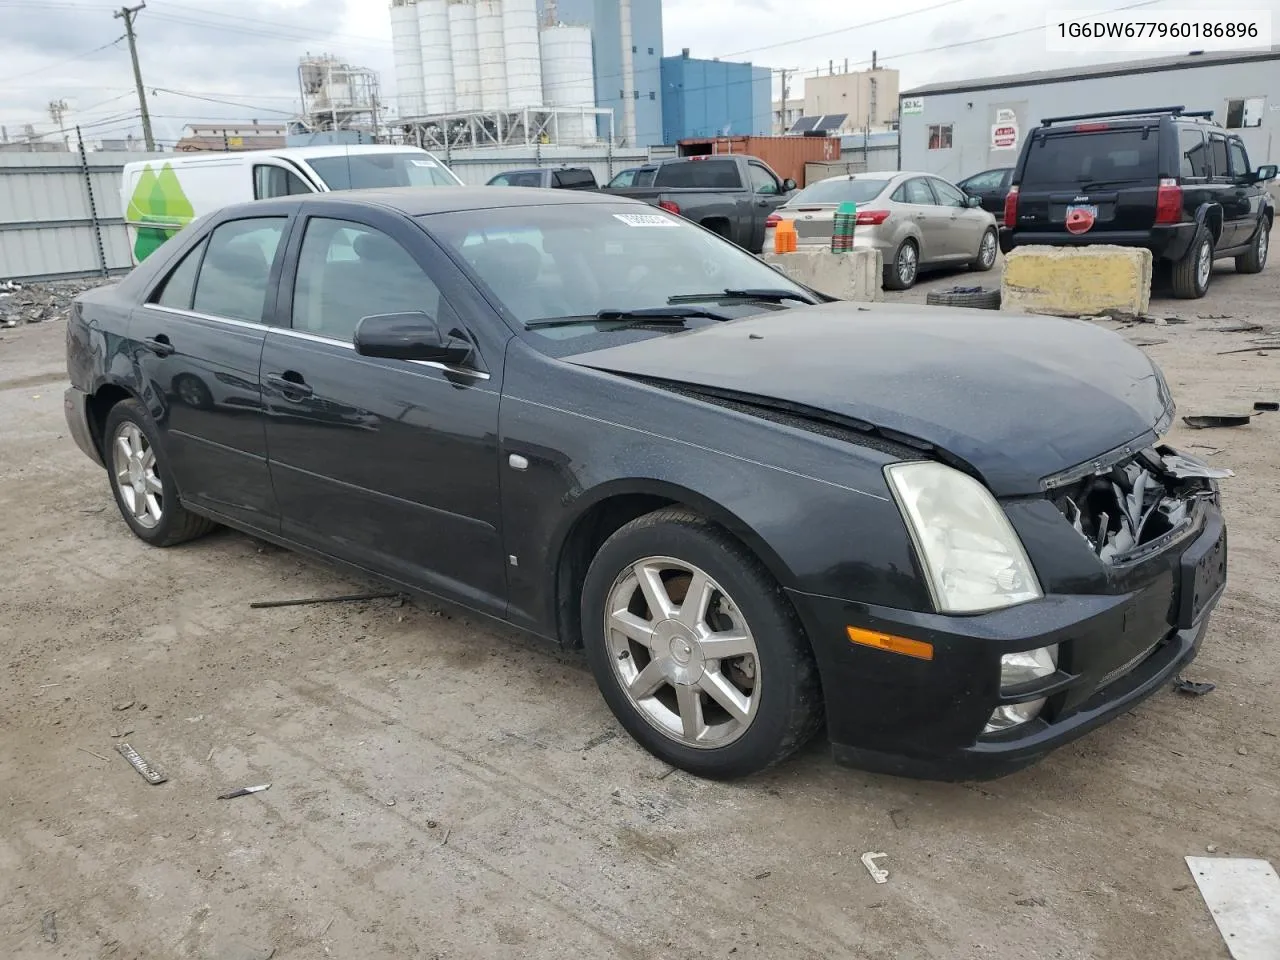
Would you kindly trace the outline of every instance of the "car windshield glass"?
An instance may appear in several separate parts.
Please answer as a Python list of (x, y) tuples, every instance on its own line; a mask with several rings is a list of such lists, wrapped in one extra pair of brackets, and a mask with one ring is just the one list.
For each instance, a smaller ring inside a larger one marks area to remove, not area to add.
[(392, 153), (341, 153), (330, 156), (310, 158), (306, 161), (329, 188), (336, 190), (415, 186), (426, 187), (458, 185), (456, 179), (437, 161), (424, 153), (396, 152)]
[(1158, 138), (1155, 130), (1149, 130), (1144, 138), (1142, 129), (1132, 129), (1052, 135), (1036, 139), (1029, 147), (1021, 180), (1022, 186), (1078, 186), (1088, 183), (1106, 184), (1140, 180), (1155, 180), (1158, 175)]
[[(623, 311), (669, 306), (673, 299), (724, 291), (769, 291), (770, 298), (733, 297), (732, 317), (776, 308), (776, 291), (791, 291), (807, 301), (812, 295), (740, 248), (665, 211), (630, 203), (574, 204), (499, 207), (423, 216), (421, 221), (436, 239), (464, 260), (509, 313), (525, 325), (537, 320), (567, 317), (594, 317), (600, 310)], [(698, 305), (719, 311), (714, 294)]]
[(889, 180), (875, 179), (857, 179), (840, 178), (832, 180), (825, 180), (807, 187), (798, 193), (787, 205), (792, 207), (810, 204), (842, 203), (850, 201), (860, 203), (870, 201), (880, 194), (887, 184)]

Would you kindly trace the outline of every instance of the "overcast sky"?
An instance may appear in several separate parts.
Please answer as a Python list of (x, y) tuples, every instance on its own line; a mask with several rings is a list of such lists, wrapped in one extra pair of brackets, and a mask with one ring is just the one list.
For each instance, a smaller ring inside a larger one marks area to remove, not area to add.
[[(668, 55), (689, 47), (693, 56), (745, 60), (769, 67), (812, 71), (834, 59), (840, 69), (848, 58), (851, 70), (866, 66), (874, 49), (882, 65), (900, 69), (902, 89), (927, 83), (1144, 56), (1046, 53), (1042, 29), (1048, 9), (1118, 9), (1136, 0), (1058, 0), (900, 0), (893, 4), (843, 0), (664, 0), (664, 45)], [(212, 119), (282, 119), (297, 108), (296, 63), (303, 53), (326, 53), (380, 71), (384, 100), (395, 90), (386, 0), (262, 0), (255, 5), (218, 0), (151, 0), (137, 18), (139, 52), (157, 139), (173, 142), (188, 122)], [(49, 129), (48, 102), (60, 98), (70, 106), (66, 122), (84, 124), (87, 139), (137, 132), (136, 101), (123, 27), (108, 0), (0, 0), (0, 120), (11, 138), (21, 137), (25, 123)], [(1142, 5), (1143, 10), (1216, 9), (1221, 0), (1156, 0)], [(1280, 30), (1280, 0), (1247, 0), (1230, 6), (1270, 10)]]

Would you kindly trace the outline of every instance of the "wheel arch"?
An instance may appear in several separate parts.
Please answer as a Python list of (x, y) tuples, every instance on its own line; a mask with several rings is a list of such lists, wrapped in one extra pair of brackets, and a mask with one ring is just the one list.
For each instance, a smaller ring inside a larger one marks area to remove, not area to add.
[(1222, 206), (1212, 203), (1204, 203), (1197, 209), (1196, 218), (1197, 223), (1205, 225), (1212, 235), (1216, 248), (1221, 238), (1224, 219)]
[(552, 580), (549, 586), (555, 598), (557, 635), (563, 647), (581, 647), (580, 597), (582, 585), (591, 562), (602, 544), (619, 529), (634, 519), (665, 507), (682, 506), (694, 511), (733, 536), (762, 563), (778, 583), (785, 586), (791, 579), (786, 565), (749, 524), (722, 504), (685, 486), (667, 481), (636, 479), (607, 482), (593, 489), (579, 499), (577, 511), (558, 533), (552, 555), (557, 558), (549, 574)]
[(115, 381), (106, 381), (98, 385), (86, 402), (91, 438), (100, 455), (106, 460), (105, 439), (105, 425), (111, 409), (124, 400), (139, 400), (138, 395), (131, 389)]

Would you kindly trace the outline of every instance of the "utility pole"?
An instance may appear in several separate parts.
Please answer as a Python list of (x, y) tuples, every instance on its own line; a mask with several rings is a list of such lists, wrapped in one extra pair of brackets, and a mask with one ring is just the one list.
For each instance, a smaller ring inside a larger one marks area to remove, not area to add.
[(138, 12), (146, 8), (145, 0), (141, 0), (136, 7), (123, 7), (112, 14), (114, 18), (123, 19), (129, 46), (140, 108), (141, 120), (146, 148), (149, 152), (155, 152), (155, 146), (136, 47), (133, 21)]
[(69, 141), (63, 125), (65, 113), (69, 110), (65, 98), (49, 101), (48, 110), (50, 117), (54, 123), (57, 130), (62, 136), (65, 148), (69, 151)]
[(784, 68), (780, 70), (781, 78), (781, 90), (780, 119), (781, 133), (786, 134), (789, 128), (788, 119), (788, 106), (787, 106), (789, 87), (788, 86), (788, 70)]

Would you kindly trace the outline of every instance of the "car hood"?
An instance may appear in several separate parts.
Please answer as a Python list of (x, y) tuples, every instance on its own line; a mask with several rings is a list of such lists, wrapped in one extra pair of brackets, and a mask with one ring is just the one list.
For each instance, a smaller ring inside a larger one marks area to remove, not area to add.
[(1117, 335), (1085, 321), (941, 307), (840, 302), (758, 315), (568, 357), (567, 362), (622, 375), (673, 383), (825, 413), (897, 438), (931, 446), (975, 469), (998, 496), (1038, 493), (1042, 480), (1128, 446), (1137, 447), (1154, 441), (1173, 419), (1173, 401), (1162, 376), (1146, 355)]

